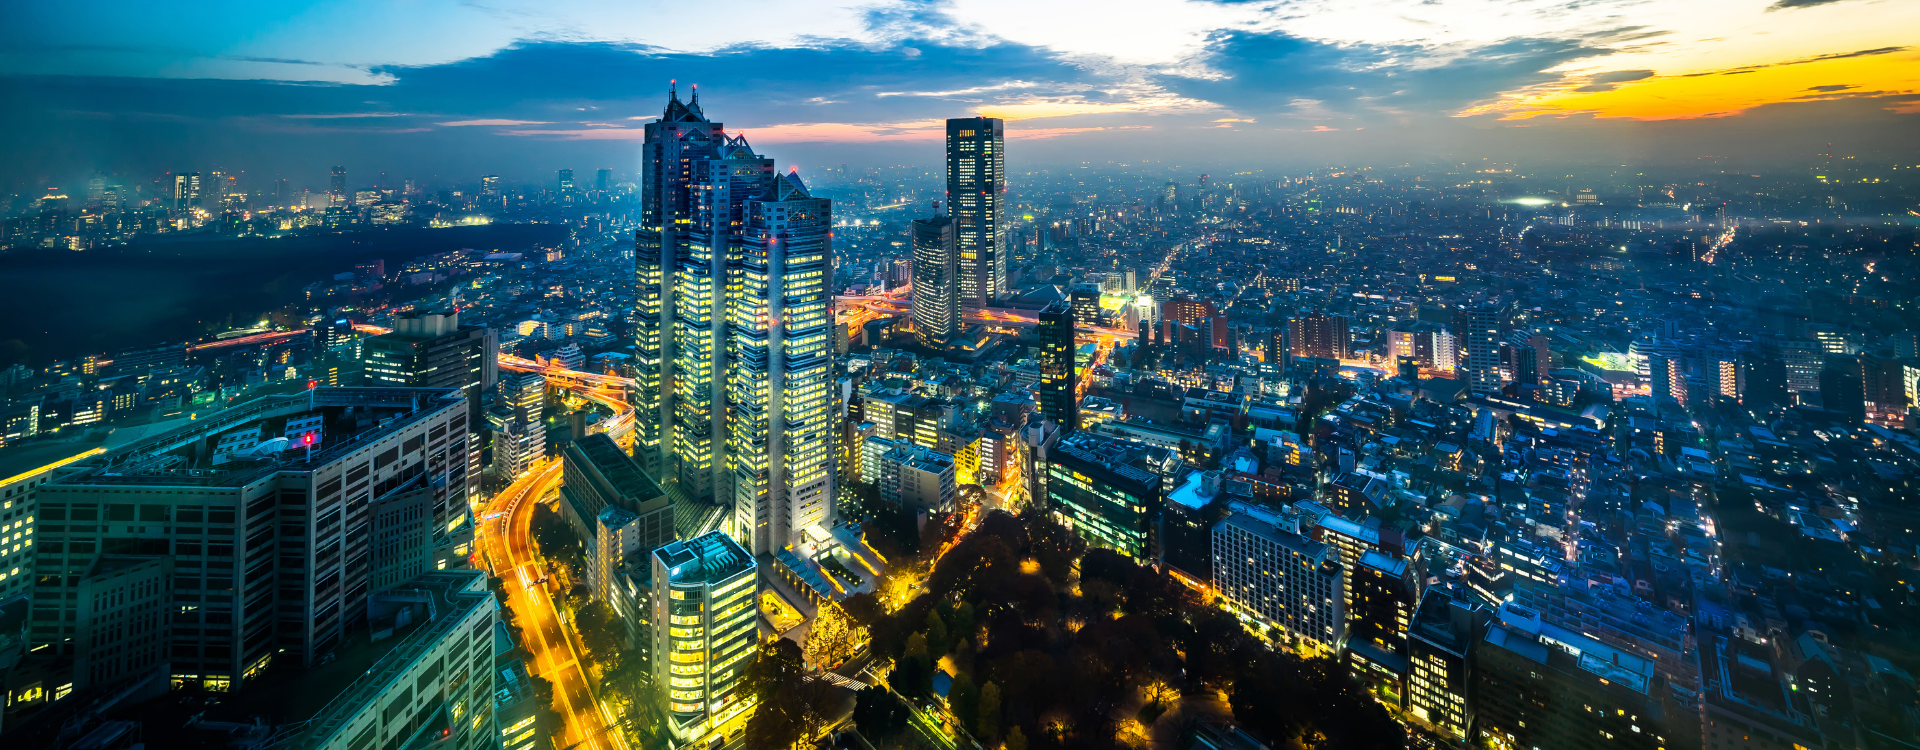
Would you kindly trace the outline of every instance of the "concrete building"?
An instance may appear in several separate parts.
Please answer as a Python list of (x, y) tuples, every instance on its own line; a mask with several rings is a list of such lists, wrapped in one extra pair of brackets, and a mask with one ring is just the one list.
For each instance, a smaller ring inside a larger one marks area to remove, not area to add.
[(452, 750), (479, 750), (501, 746), (495, 719), (494, 625), (498, 621), (498, 605), (481, 571), (446, 571), (424, 574), (392, 592), (371, 598), (369, 620), (374, 629), (374, 647), (381, 651), (369, 669), (309, 721), (288, 746), (292, 750), (361, 750), (369, 748), (442, 747)]
[(1409, 631), (1409, 649), (1408, 708), (1413, 717), (1429, 725), (1440, 737), (1457, 744), (1465, 744), (1474, 718), (1471, 671), (1477, 609), (1471, 601), (1453, 596), (1437, 588), (1430, 588), (1421, 599)]
[(879, 454), (875, 473), (877, 490), (883, 502), (915, 512), (923, 511), (946, 512), (953, 509), (957, 490), (957, 476), (955, 458), (949, 455), (916, 445), (897, 444)]
[(1289, 639), (1323, 653), (1332, 653), (1341, 639), (1343, 628), (1341, 581), (1344, 575), (1336, 554), (1326, 545), (1306, 538), (1280, 525), (1278, 517), (1256, 517), (1254, 508), (1247, 507), (1215, 525), (1212, 532), (1213, 584), (1241, 620), (1255, 625), (1263, 632), (1280, 631)]
[[(101, 570), (94, 562), (97, 553), (172, 560), (163, 598), (189, 607), (172, 612), (168, 656), (175, 684), (194, 684), (211, 691), (235, 690), (277, 658), (309, 666), (366, 617), (368, 597), (378, 592), (376, 571), (395, 570), (423, 557), (435, 568), (467, 568), (474, 527), (466, 506), (468, 417), (465, 399), (453, 389), (321, 389), (257, 399), (106, 451), (74, 466), (76, 470), (39, 487), (38, 593), (46, 618), (36, 617), (30, 638), (82, 663), (100, 658), (84, 635), (94, 628), (80, 595), (131, 566)], [(428, 534), (414, 538), (429, 548), (383, 546), (376, 509), (410, 494), (426, 505)], [(266, 440), (227, 440), (238, 433)]]
[(500, 381), (498, 397), (487, 415), (493, 434), (492, 472), (503, 480), (509, 480), (520, 475), (545, 457), (547, 432), (544, 413), (546, 381), (540, 374), (528, 372), (511, 374)]

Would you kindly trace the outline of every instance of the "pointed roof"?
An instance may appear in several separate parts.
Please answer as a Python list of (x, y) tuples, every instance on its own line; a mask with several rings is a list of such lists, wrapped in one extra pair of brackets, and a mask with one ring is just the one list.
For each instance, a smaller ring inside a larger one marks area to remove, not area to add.
[(669, 123), (703, 123), (708, 121), (697, 107), (697, 87), (694, 96), (694, 103), (691, 107), (681, 102), (677, 96), (677, 81), (670, 81), (669, 94), (669, 100), (663, 112), (660, 122)]
[(769, 194), (772, 201), (784, 201), (811, 198), (810, 194), (795, 169), (777, 176), (770, 187)]

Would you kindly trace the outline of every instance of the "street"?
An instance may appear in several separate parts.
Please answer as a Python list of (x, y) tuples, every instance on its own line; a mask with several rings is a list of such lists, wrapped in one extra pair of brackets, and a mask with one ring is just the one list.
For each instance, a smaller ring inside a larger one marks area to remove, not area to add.
[(561, 481), (561, 461), (551, 458), (532, 468), (499, 493), (487, 508), (485, 515), (501, 514), (483, 526), (483, 548), (495, 575), (501, 578), (507, 594), (506, 606), (513, 611), (522, 629), (523, 646), (531, 656), (529, 670), (553, 683), (556, 710), (564, 720), (563, 730), (553, 739), (556, 747), (589, 750), (624, 750), (625, 744), (619, 731), (608, 731), (611, 721), (594, 696), (571, 626), (563, 624), (557, 606), (545, 583), (535, 583), (543, 577), (530, 537), (533, 508), (539, 498), (556, 489)]

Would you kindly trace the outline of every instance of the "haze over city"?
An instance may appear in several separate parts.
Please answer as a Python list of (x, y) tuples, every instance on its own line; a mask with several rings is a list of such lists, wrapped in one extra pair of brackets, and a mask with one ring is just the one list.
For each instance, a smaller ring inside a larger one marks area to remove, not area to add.
[(1920, 3), (1909, 0), (1026, 0), (693, 3), (488, 0), (147, 3), (0, 5), (0, 747), (67, 750), (1912, 750), (1920, 721), (1920, 49)]

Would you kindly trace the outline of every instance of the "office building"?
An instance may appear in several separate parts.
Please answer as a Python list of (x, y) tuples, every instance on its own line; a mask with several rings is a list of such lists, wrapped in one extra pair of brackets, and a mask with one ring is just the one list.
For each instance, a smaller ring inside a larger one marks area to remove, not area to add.
[(912, 318), (917, 340), (921, 345), (937, 352), (944, 351), (954, 342), (960, 323), (958, 291), (958, 259), (954, 221), (950, 217), (936, 216), (913, 221), (911, 226), (913, 248), (912, 275)]
[(367, 605), (369, 622), (376, 634), (373, 665), (299, 728), (287, 745), (291, 750), (366, 750), (372, 748), (434, 747), (452, 750), (481, 750), (500, 746), (495, 710), (494, 633), (499, 607), (482, 571), (447, 571), (422, 574), (393, 592), (372, 597)]
[(1473, 719), (1471, 688), (1471, 654), (1475, 637), (1477, 610), (1471, 601), (1453, 596), (1438, 588), (1429, 588), (1421, 600), (1409, 629), (1407, 706), (1413, 717), (1427, 724), (1440, 737), (1457, 744), (1464, 744)]
[[(648, 474), (679, 484), (681, 443), (690, 442), (697, 447), (690, 472), (708, 472), (709, 478), (693, 482), (700, 501), (709, 501), (713, 491), (710, 474), (718, 469), (712, 455), (719, 425), (712, 423), (722, 381), (714, 371), (723, 365), (712, 357), (722, 348), (722, 302), (715, 296), (724, 285), (726, 256), (734, 238), (732, 231), (721, 231), (712, 218), (758, 191), (731, 178), (703, 189), (696, 186), (694, 163), (723, 158), (722, 149), (737, 155), (745, 142), (727, 136), (722, 124), (709, 121), (700, 110), (696, 94), (692, 103), (682, 103), (672, 89), (660, 119), (646, 124), (642, 148), (641, 225), (636, 232), (636, 298), (633, 402), (637, 412), (634, 454)], [(674, 440), (676, 395), (690, 391), (699, 398), (693, 410), (709, 419), (692, 430), (699, 435)], [(709, 241), (697, 248), (688, 247), (687, 233), (704, 203), (709, 220), (702, 229)], [(678, 373), (677, 353), (687, 336), (695, 350), (693, 373)], [(714, 252), (711, 237), (718, 231), (727, 245)], [(719, 165), (708, 165), (700, 174), (712, 179), (720, 170)], [(677, 303), (687, 305), (688, 311), (677, 310)]]
[(1047, 509), (1057, 521), (1079, 534), (1090, 546), (1111, 549), (1143, 562), (1156, 560), (1160, 557), (1158, 529), (1166, 490), (1166, 476), (1177, 470), (1180, 460), (1175, 452), (1155, 446), (1148, 446), (1078, 431), (1061, 437), (1046, 452), (1045, 478)]
[(949, 213), (955, 224), (960, 276), (958, 280), (959, 299), (965, 304), (986, 307), (1007, 291), (1006, 240), (1007, 227), (1003, 121), (997, 117), (948, 118), (946, 132), (947, 179), (946, 192)]
[(641, 469), (637, 462), (604, 434), (593, 434), (567, 444), (562, 450), (563, 474), (561, 512), (584, 540), (587, 553), (587, 581), (592, 599), (613, 602), (613, 591), (628, 562), (676, 539), (673, 500)]
[(172, 197), (172, 210), (182, 213), (201, 207), (201, 176), (199, 172), (174, 173)]
[(1350, 320), (1343, 316), (1316, 312), (1302, 317), (1290, 319), (1287, 324), (1294, 357), (1313, 357), (1340, 360), (1350, 358)]
[(878, 438), (868, 438), (877, 448), (891, 444), (877, 453), (870, 471), (882, 502), (908, 511), (910, 515), (923, 511), (939, 513), (953, 510), (957, 489), (956, 463), (953, 456), (911, 443), (886, 441)]
[(1075, 359), (1075, 321), (1071, 306), (1065, 301), (1056, 301), (1038, 313), (1039, 360), (1040, 378), (1038, 393), (1041, 414), (1068, 429), (1078, 425), (1078, 378)]
[(1281, 519), (1251, 506), (1242, 506), (1212, 528), (1212, 571), (1214, 587), (1236, 615), (1264, 634), (1283, 634), (1288, 641), (1330, 654), (1338, 644), (1342, 633), (1341, 568), (1336, 554), (1327, 545), (1307, 539), (1282, 524)]
[(804, 529), (828, 524), (834, 491), (833, 444), (834, 377), (832, 339), (831, 201), (811, 197), (796, 172), (779, 176), (764, 197), (747, 201), (746, 232), (731, 286), (739, 291), (729, 300), (730, 350), (736, 358), (727, 369), (728, 463), (731, 473), (736, 530), (757, 554), (769, 554), (793, 542)]
[[(225, 692), (252, 680), (274, 657), (309, 666), (366, 617), (368, 597), (377, 592), (374, 573), (420, 557), (418, 550), (382, 547), (377, 509), (412, 495), (429, 510), (427, 562), (435, 569), (468, 567), (473, 528), (467, 509), (467, 410), (457, 389), (321, 389), (256, 399), (89, 457), (71, 472), (39, 487), (37, 598), (48, 616), (34, 621), (30, 638), (80, 662), (101, 663), (85, 635), (97, 626), (85, 619), (81, 593), (149, 572), (139, 560), (169, 560), (173, 569), (164, 581), (163, 600), (174, 603), (166, 654), (175, 684)], [(97, 568), (96, 554), (109, 551), (128, 559)]]
[(487, 422), (492, 432), (492, 472), (501, 479), (510, 480), (521, 475), (545, 457), (547, 432), (544, 410), (547, 382), (539, 373), (511, 373), (500, 381), (497, 398), (487, 414)]
[(870, 396), (862, 403), (862, 419), (875, 425), (875, 436), (890, 440), (908, 442), (927, 448), (938, 447), (941, 426), (953, 418), (955, 410), (954, 404), (920, 395), (900, 393)]
[(734, 738), (753, 708), (739, 688), (740, 675), (758, 646), (757, 568), (753, 555), (732, 538), (717, 530), (690, 540), (672, 542), (651, 552), (653, 683), (661, 687), (668, 732), (677, 746), (702, 745), (718, 734)]
[(329, 198), (329, 207), (344, 206), (351, 206), (353, 201), (353, 195), (348, 189), (346, 171), (343, 166), (333, 166), (331, 172), (328, 194)]
[(1465, 374), (1468, 388), (1473, 395), (1499, 395), (1505, 385), (1500, 370), (1500, 344), (1511, 334), (1511, 304), (1503, 302), (1488, 302), (1469, 306), (1459, 311), (1459, 319), (1465, 329), (1464, 340), (1467, 351), (1465, 357)]
[(36, 525), (39, 517), (37, 497), (39, 488), (67, 472), (80, 470), (74, 465), (106, 451), (103, 447), (88, 443), (63, 442), (9, 450), (0, 462), (0, 602), (30, 593), (35, 577)]
[(1601, 750), (1605, 748), (1660, 749), (1698, 741), (1700, 718), (1690, 710), (1670, 714), (1663, 683), (1656, 675), (1651, 660), (1606, 645), (1584, 635), (1542, 622), (1538, 612), (1504, 602), (1486, 632), (1474, 645), (1472, 674), (1477, 736), (1494, 740), (1505, 746)]
[(467, 399), (472, 425), (477, 430), (481, 421), (484, 393), (493, 388), (498, 380), (498, 340), (489, 327), (461, 324), (459, 311), (421, 311), (394, 317), (391, 332), (361, 340), (361, 352), (369, 385), (377, 387), (459, 388)]

